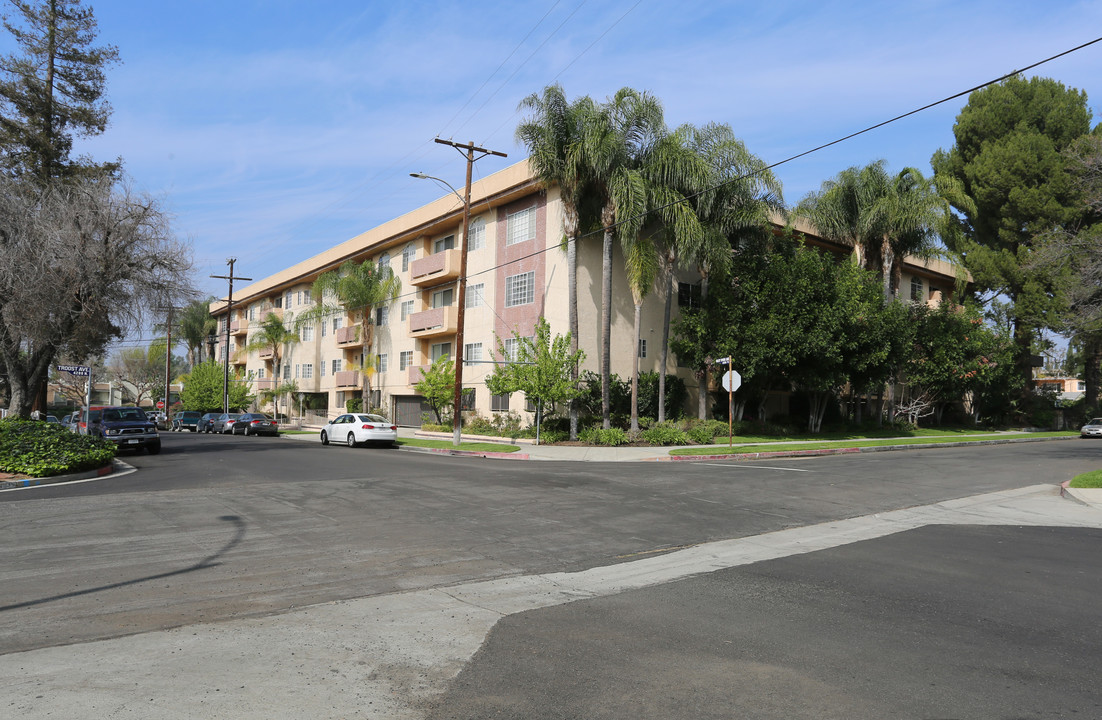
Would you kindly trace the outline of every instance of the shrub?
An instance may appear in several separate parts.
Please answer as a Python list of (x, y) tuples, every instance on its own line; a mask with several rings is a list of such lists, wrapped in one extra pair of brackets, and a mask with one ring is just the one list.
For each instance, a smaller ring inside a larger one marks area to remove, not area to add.
[(540, 440), (541, 444), (551, 444), (566, 441), (569, 436), (569, 430), (561, 430), (553, 428), (549, 429), (545, 429), (541, 427), (540, 434)]
[(613, 447), (628, 443), (628, 437), (626, 432), (619, 428), (614, 427), (606, 430), (601, 428), (593, 428), (587, 429), (579, 433), (579, 439), (589, 444)]
[(59, 425), (16, 418), (0, 419), (0, 471), (42, 477), (94, 469), (107, 465), (115, 455), (115, 445), (103, 439), (84, 435), (78, 435)]
[(688, 434), (678, 428), (666, 423), (661, 423), (641, 432), (641, 436), (642, 440), (652, 445), (664, 446), (669, 445), (686, 445), (690, 444), (690, 438)]
[(686, 433), (690, 440), (696, 444), (707, 445), (713, 444), (716, 434), (707, 423), (692, 425)]

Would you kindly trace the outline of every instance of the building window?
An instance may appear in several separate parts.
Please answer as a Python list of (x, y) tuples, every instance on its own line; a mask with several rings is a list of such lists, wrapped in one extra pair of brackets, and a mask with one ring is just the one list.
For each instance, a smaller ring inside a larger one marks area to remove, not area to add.
[(292, 307), (293, 301), (293, 293), (289, 291), (285, 296), (285, 305), (288, 309)]
[(402, 271), (404, 272), (408, 271), (410, 262), (414, 259), (415, 251), (413, 244), (409, 243), (403, 248), (402, 255)]
[(921, 302), (923, 298), (923, 283), (921, 278), (917, 276), (912, 276), (910, 283), (910, 300), (917, 302)]
[(378, 265), (379, 270), (389, 269), (391, 260), (389, 253), (385, 253), (379, 258)]
[(265, 369), (262, 367), (257, 370), (257, 379), (264, 379), (265, 377)]
[(343, 323), (343, 317), (336, 317), (332, 319), (332, 329), (335, 335), (337, 330), (341, 328)]
[(401, 320), (404, 321), (413, 313), (414, 307), (414, 301), (412, 300), (401, 302), (400, 308), (401, 316)]
[(313, 364), (302, 364), (302, 379), (313, 379)]
[(389, 325), (389, 307), (380, 307), (375, 309), (375, 324), (380, 327)]
[(248, 318), (250, 322), (255, 321), (256, 311), (256, 306), (252, 305), (249, 309), (249, 316)]
[(466, 411), (471, 411), (475, 410), (475, 388), (463, 388), (461, 392), (461, 410)]
[(1081, 392), (1085, 391), (1086, 387), (1085, 381), (1077, 381), (1077, 391)]
[(309, 342), (314, 340), (314, 329), (313, 325), (304, 325), (301, 329), (301, 340), (304, 342)]
[(504, 412), (509, 411), (510, 398), (511, 394), (504, 394), (500, 395), (491, 395), (491, 410), (494, 412)]
[(469, 231), (468, 251), (473, 251), (481, 249), (485, 246), (485, 231), (486, 233), (485, 220), (482, 218), (478, 218), (471, 221)]
[(451, 306), (453, 302), (454, 292), (454, 288), (447, 288), (449, 289), (434, 292), (432, 295), (432, 307), (435, 308)]
[(430, 354), (430, 361), (435, 362), (440, 358), (444, 356), (451, 356), (452, 350), (452, 344), (449, 342), (445, 343), (438, 343), (432, 344)]
[(434, 254), (453, 249), (455, 246), (455, 235), (450, 235), (434, 241), (433, 250)]
[(413, 351), (401, 351), (399, 358), (399, 370), (404, 371), (412, 366), (413, 358)]
[(646, 339), (641, 338), (639, 341), (638, 356), (641, 358), (646, 358), (647, 354), (647, 343)]
[(466, 288), (465, 303), (466, 308), (482, 307), (485, 303), (484, 296), (484, 282), (478, 284), (470, 285)]
[(482, 343), (469, 343), (464, 345), (464, 360), (469, 363), (472, 362), (480, 362), (482, 359)]
[(376, 369), (378, 373), (383, 373), (388, 371), (388, 354), (385, 353), (376, 355)]
[(507, 215), (506, 246), (534, 239), (535, 235), (535, 208), (533, 207)]
[(335, 374), (342, 371), (342, 359), (339, 358), (331, 360), (331, 364), (332, 372), (335, 376)]
[(319, 365), (319, 375), (321, 378), (325, 378), (327, 373), (327, 368), (326, 364), (323, 360)]
[(505, 307), (512, 307), (527, 304), (534, 302), (534, 272), (531, 271), (526, 273), (506, 277), (505, 300)]
[(300, 372), (301, 368), (300, 364), (295, 364), (294, 367), (294, 378), (296, 379), (300, 379)]
[(503, 359), (511, 362), (517, 360), (520, 341), (516, 338), (508, 338), (503, 341), (503, 347), (505, 355)]
[(678, 282), (678, 307), (701, 308), (701, 290), (700, 286), (682, 282)]
[(538, 408), (535, 400), (526, 396), (525, 401), (525, 408), (526, 412), (533, 413), (537, 412)]

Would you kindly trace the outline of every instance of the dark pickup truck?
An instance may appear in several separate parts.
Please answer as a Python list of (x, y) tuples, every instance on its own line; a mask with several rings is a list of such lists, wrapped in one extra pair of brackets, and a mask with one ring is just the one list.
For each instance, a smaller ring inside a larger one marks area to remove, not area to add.
[(161, 440), (155, 424), (141, 408), (128, 406), (120, 407), (103, 407), (100, 411), (100, 420), (95, 426), (95, 433), (117, 445), (119, 449), (145, 449), (150, 454), (158, 454), (161, 449)]

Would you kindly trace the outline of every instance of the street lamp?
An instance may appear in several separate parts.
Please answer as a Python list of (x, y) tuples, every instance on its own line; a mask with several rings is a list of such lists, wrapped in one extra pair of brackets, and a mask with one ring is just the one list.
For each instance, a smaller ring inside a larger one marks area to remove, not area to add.
[(463, 214), (462, 237), (460, 244), (460, 264), (457, 293), (457, 313), (456, 348), (453, 354), (455, 361), (455, 373), (453, 403), (453, 445), (458, 446), (461, 442), (462, 412), (462, 381), (464, 354), (465, 299), (468, 251), (468, 238), (470, 222), (470, 199), (472, 163), (468, 163), (466, 189), (465, 196), (461, 196), (458, 191), (445, 180), (421, 173), (410, 173), (411, 177), (436, 181), (449, 188), (463, 204)]

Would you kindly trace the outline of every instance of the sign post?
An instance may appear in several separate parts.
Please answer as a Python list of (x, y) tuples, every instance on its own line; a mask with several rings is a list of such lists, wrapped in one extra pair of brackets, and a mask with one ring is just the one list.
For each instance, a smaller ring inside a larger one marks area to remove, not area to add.
[[(739, 373), (731, 368), (724, 375), (722, 381), (723, 388), (728, 391), (729, 397), (728, 413), (729, 421), (729, 447), (733, 447), (733, 392), (741, 386), (741, 377)], [(718, 359), (716, 364), (725, 364), (730, 368), (732, 361), (731, 357)]]
[(74, 376), (86, 378), (85, 395), (85, 401), (84, 410), (86, 411), (90, 404), (91, 376), (91, 367), (78, 365), (65, 365), (59, 364), (56, 369), (60, 372), (66, 372)]

